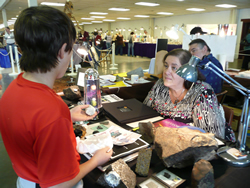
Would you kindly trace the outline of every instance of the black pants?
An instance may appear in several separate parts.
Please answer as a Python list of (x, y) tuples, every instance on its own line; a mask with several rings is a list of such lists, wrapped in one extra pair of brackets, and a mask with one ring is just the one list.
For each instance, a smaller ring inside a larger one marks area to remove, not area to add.
[(250, 61), (250, 50), (246, 50), (248, 51), (244, 51), (244, 54), (248, 54), (246, 55), (245, 55), (243, 60), (242, 67), (240, 68), (247, 70), (249, 69), (248, 64)]

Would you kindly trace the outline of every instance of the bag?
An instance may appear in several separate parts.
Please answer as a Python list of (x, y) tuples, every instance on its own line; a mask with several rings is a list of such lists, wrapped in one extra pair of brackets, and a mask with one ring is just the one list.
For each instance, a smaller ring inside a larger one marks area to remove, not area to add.
[(129, 43), (132, 43), (132, 36), (130, 36), (129, 41)]
[(250, 42), (249, 44), (246, 38), (245, 38), (241, 40), (240, 45), (246, 46), (250, 46)]
[(104, 44), (103, 40), (100, 40), (100, 44), (98, 46), (102, 48)]

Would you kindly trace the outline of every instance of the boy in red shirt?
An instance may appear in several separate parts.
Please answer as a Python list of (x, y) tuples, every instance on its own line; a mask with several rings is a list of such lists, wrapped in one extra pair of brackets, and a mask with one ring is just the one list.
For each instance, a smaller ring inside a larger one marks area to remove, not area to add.
[(81, 179), (88, 173), (96, 167), (106, 162), (110, 159), (112, 152), (107, 152), (109, 148), (104, 148), (96, 152), (90, 160), (83, 164), (79, 164), (80, 157), (76, 150), (76, 143), (72, 121), (83, 121), (92, 119), (96, 114), (92, 116), (86, 115), (82, 109), (88, 107), (88, 105), (80, 105), (70, 111), (67, 106), (59, 96), (52, 90), (55, 79), (60, 78), (64, 75), (69, 63), (72, 53), (72, 49), (76, 36), (76, 32), (73, 24), (66, 14), (56, 9), (44, 6), (26, 8), (19, 16), (15, 23), (15, 38), (22, 51), (22, 56), (20, 60), (20, 66), (23, 71), (7, 88), (0, 101), (0, 131), (7, 151), (10, 157), (14, 169), (18, 176), (17, 187), (23, 187), (27, 188), (39, 186), (44, 187), (74, 187), (82, 184)]

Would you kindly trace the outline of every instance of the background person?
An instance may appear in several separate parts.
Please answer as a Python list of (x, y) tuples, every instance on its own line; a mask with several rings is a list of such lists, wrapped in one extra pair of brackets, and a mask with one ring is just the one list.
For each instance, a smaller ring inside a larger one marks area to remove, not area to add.
[[(166, 54), (163, 60), (164, 65), (163, 74), (163, 78), (159, 79), (150, 91), (145, 99), (143, 103), (150, 107), (154, 109), (161, 115), (165, 118), (170, 118), (180, 122), (192, 124), (196, 127), (198, 127), (206, 131), (214, 134), (218, 137), (224, 139), (225, 135), (225, 121), (223, 108), (218, 104), (217, 98), (211, 86), (207, 83), (200, 80), (194, 83), (185, 80), (176, 74), (177, 69), (188, 62), (190, 60), (191, 56), (190, 52), (186, 50), (180, 49), (175, 49)], [(201, 75), (199, 75), (197, 79), (201, 79)]]
[(11, 45), (12, 49), (13, 59), (15, 59), (15, 51), (14, 46), (15, 48), (15, 42), (14, 33), (10, 31), (10, 28), (9, 27), (5, 27), (5, 31), (4, 40), (6, 45), (6, 49), (9, 54), (10, 50), (9, 46), (10, 47)]
[(123, 39), (123, 35), (119, 32), (116, 38), (117, 44), (116, 42), (117, 45), (116, 50), (116, 54), (117, 56), (120, 51), (120, 55), (123, 55), (123, 42), (124, 44)]
[(132, 58), (134, 55), (134, 39), (135, 41), (134, 36), (134, 32), (131, 32), (128, 38), (129, 42), (128, 40), (128, 56), (130, 56), (130, 48), (132, 53)]
[(106, 36), (105, 39), (106, 37), (106, 47), (107, 49), (111, 48), (112, 38), (110, 31), (109, 31)]
[(102, 51), (102, 46), (103, 42), (101, 36), (97, 33), (99, 32), (95, 32), (93, 33), (94, 37), (94, 44), (96, 47), (97, 48), (96, 51), (98, 55), (99, 59), (100, 59), (101, 50), (100, 52), (101, 49)]
[[(223, 71), (223, 68), (220, 62), (212, 55), (211, 50), (205, 41), (201, 39), (195, 39), (189, 43), (189, 50), (191, 54), (200, 58), (201, 60), (202, 61), (198, 64), (201, 65), (201, 66), (206, 64), (210, 61), (220, 69)], [(223, 79), (222, 79), (209, 69), (202, 69), (199, 67), (198, 66), (199, 71), (206, 77), (205, 82), (206, 82), (211, 85), (215, 93), (219, 93), (222, 91)]]
[(68, 16), (64, 13), (51, 7), (45, 6), (29, 7), (22, 11), (15, 23), (14, 28), (16, 41), (20, 46), (22, 53), (20, 60), (20, 67), (24, 72), (18, 75), (16, 79), (12, 81), (4, 93), (0, 101), (0, 130), (2, 138), (16, 174), (18, 174), (17, 187), (34, 188), (39, 186), (60, 188), (69, 187), (82, 186), (82, 178), (88, 173), (96, 167), (108, 161), (112, 155), (112, 151), (107, 154), (108, 147), (98, 150), (90, 160), (80, 165), (80, 157), (76, 149), (76, 141), (72, 122), (90, 120), (97, 114), (88, 117), (83, 110), (89, 105), (80, 105), (70, 110), (64, 101), (52, 90), (55, 80), (62, 77), (65, 73), (72, 55), (72, 48), (76, 38), (76, 31), (74, 25)]

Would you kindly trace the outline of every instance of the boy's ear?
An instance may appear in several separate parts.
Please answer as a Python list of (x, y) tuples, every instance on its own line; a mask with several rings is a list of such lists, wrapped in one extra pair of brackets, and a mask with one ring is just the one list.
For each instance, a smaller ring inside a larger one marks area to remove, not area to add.
[(65, 58), (64, 57), (65, 50), (67, 45), (65, 42), (60, 49), (58, 53), (58, 57), (61, 59)]

